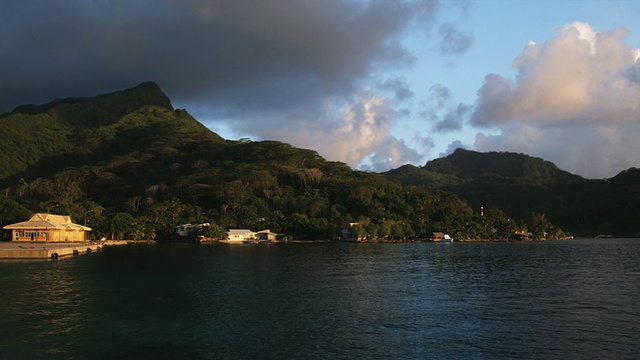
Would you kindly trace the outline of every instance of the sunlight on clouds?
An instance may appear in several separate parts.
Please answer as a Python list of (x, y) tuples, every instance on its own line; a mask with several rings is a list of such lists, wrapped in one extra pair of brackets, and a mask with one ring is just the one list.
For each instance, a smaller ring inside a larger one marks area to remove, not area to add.
[(635, 110), (633, 98), (638, 85), (622, 75), (623, 71), (633, 65), (636, 49), (632, 49), (624, 45), (622, 41), (627, 34), (624, 30), (594, 33), (588, 24), (574, 23), (557, 30), (556, 37), (541, 46), (533, 42), (529, 43), (521, 54), (514, 60), (513, 65), (518, 71), (518, 78), (514, 81), (492, 74), (486, 77), (485, 84), (479, 91), (480, 97), (471, 121), (474, 125), (487, 126), (519, 121), (550, 124), (566, 122), (586, 121), (592, 112), (612, 101), (619, 105), (618, 112), (623, 109), (627, 114), (608, 120), (615, 122), (629, 122), (631, 113)]
[(324, 115), (310, 114), (311, 120), (305, 121), (305, 126), (295, 126), (295, 122), (300, 120), (297, 116), (292, 114), (287, 116), (291, 120), (284, 122), (281, 118), (277, 121), (282, 124), (287, 123), (292, 125), (272, 129), (268, 135), (274, 139), (284, 139), (296, 146), (315, 149), (322, 156), (328, 159), (344, 162), (355, 168), (359, 167), (367, 170), (384, 171), (412, 162), (421, 161), (422, 156), (408, 146), (405, 142), (394, 137), (391, 132), (397, 116), (389, 99), (380, 96), (368, 90), (363, 90), (352, 98), (350, 102), (326, 101), (325, 108), (320, 112)]
[[(588, 176), (597, 177), (612, 176), (626, 168), (639, 165), (640, 143), (638, 139), (640, 132), (640, 83), (636, 77), (638, 49), (631, 48), (622, 42), (629, 32), (624, 29), (595, 32), (589, 24), (576, 22), (557, 29), (554, 38), (541, 45), (530, 41), (512, 65), (519, 71), (515, 81), (493, 74), (487, 75), (470, 119), (471, 124), (482, 127), (501, 129), (501, 134), (488, 136), (479, 133), (474, 146), (479, 151), (502, 150), (524, 152), (553, 161), (562, 168)], [(630, 147), (637, 150), (630, 152)]]

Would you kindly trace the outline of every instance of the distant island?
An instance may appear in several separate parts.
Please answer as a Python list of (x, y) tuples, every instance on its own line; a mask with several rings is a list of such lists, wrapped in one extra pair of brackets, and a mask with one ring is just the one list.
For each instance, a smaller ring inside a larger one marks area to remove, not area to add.
[(182, 109), (174, 109), (170, 100), (154, 82), (145, 82), (133, 88), (93, 97), (55, 100), (48, 104), (19, 106), (12, 112), (0, 115), (0, 226), (22, 221), (39, 212), (68, 215), (80, 224), (92, 227), (91, 236), (97, 239), (170, 239), (178, 225), (208, 223), (207, 237), (223, 237), (229, 228), (268, 229), (296, 240), (340, 239), (342, 229), (349, 227), (351, 236), (369, 241), (417, 241), (430, 238), (435, 231), (445, 233), (457, 240), (546, 240), (589, 235), (640, 236), (640, 170), (632, 168), (610, 179), (588, 180), (559, 169), (552, 163), (523, 154), (507, 153), (482, 153), (459, 149), (449, 156), (431, 161), (421, 167), (408, 165), (383, 173), (356, 171), (343, 163), (325, 160), (314, 151), (275, 141), (229, 141), (212, 132)]

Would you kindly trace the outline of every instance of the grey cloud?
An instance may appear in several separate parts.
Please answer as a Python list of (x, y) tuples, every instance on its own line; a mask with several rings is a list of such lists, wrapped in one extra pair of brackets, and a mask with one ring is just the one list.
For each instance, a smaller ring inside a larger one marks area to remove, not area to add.
[(461, 103), (454, 108), (451, 108), (434, 127), (435, 131), (441, 132), (459, 130), (462, 128), (462, 125), (467, 115), (471, 112), (472, 106)]
[(446, 87), (440, 84), (436, 84), (429, 89), (429, 96), (425, 104), (426, 108), (421, 114), (428, 122), (433, 123), (433, 131), (442, 132), (460, 130), (463, 124), (473, 108), (472, 106), (462, 103), (454, 105), (453, 100), (454, 100), (450, 90)]
[(371, 164), (361, 167), (362, 170), (369, 170), (378, 172), (387, 171), (393, 168), (399, 167), (408, 163), (419, 163), (422, 159), (422, 155), (418, 154), (418, 152), (408, 147), (404, 141), (391, 136), (389, 136), (377, 146), (375, 150), (369, 158)]
[(398, 39), (401, 33), (417, 17), (434, 11), (433, 2), (405, 2), (373, 1), (369, 2), (276, 0), (270, 1), (154, 1), (151, 7), (147, 2), (28, 1), (11, 1), (0, 16), (0, 38), (2, 61), (0, 72), (3, 84), (0, 94), (0, 111), (6, 111), (22, 103), (47, 101), (57, 97), (85, 95), (120, 89), (147, 80), (156, 81), (175, 101), (187, 104), (207, 103), (230, 110), (271, 109), (278, 110), (296, 104), (314, 101), (320, 96), (351, 94), (358, 79), (368, 75), (376, 63), (402, 67), (414, 59)]
[(393, 94), (396, 101), (401, 102), (413, 98), (415, 94), (406, 81), (406, 79), (396, 77), (387, 79), (383, 82), (378, 85), (382, 90), (390, 92)]
[(476, 102), (476, 106), (470, 120), (471, 124), (482, 127), (503, 124), (513, 120), (510, 114), (510, 105), (514, 102), (513, 87), (513, 83), (509, 80), (495, 74), (490, 74), (485, 77), (485, 83), (478, 91), (478, 98)]
[(445, 151), (439, 154), (439, 157), (445, 157), (453, 153), (456, 149), (460, 148), (465, 149), (466, 149), (470, 148), (459, 140), (456, 140), (451, 143), (450, 143)]
[[(183, 107), (211, 128), (227, 128), (239, 134), (285, 141), (307, 147), (313, 145), (323, 156), (355, 165), (373, 154), (376, 167), (420, 157), (403, 142), (389, 135), (397, 118), (409, 114), (408, 102), (414, 95), (406, 80), (388, 74), (411, 65), (416, 60), (402, 38), (408, 31), (431, 31), (440, 3), (436, 0), (307, 1), (293, 0), (222, 0), (92, 1), (10, 0), (4, 3), (0, 20), (0, 114), (24, 103), (41, 103), (68, 96), (88, 96), (130, 87), (147, 80), (156, 81), (178, 107)], [(388, 80), (380, 80), (378, 72), (383, 69)]]
[(630, 81), (640, 84), (640, 57), (639, 59), (635, 61), (634, 65), (630, 67), (624, 72), (624, 76)]
[(450, 55), (453, 54), (461, 54), (468, 50), (472, 46), (474, 37), (472, 32), (466, 33), (462, 31), (453, 23), (442, 23), (438, 30), (441, 40), (439, 46), (439, 50), (444, 54)]
[(442, 109), (451, 101), (452, 97), (451, 91), (446, 87), (440, 84), (437, 84), (432, 86), (429, 90), (430, 99), (434, 105), (436, 109)]

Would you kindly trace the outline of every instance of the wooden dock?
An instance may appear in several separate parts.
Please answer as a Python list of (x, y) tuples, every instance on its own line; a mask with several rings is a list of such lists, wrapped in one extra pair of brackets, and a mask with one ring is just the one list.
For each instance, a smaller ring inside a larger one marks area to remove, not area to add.
[(64, 257), (102, 251), (105, 246), (121, 245), (125, 245), (127, 241), (88, 241), (84, 242), (65, 243), (61, 242), (0, 242), (0, 259), (58, 259)]

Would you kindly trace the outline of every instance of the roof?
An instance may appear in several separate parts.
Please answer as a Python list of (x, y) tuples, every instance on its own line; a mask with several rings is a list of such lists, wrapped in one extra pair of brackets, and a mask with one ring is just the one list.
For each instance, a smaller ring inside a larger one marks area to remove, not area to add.
[(255, 233), (249, 229), (229, 229), (228, 233), (231, 234), (238, 234)]
[(271, 229), (266, 229), (264, 230), (258, 231), (257, 234), (268, 234), (277, 235), (277, 233), (274, 233), (269, 230)]
[(92, 229), (85, 226), (73, 223), (69, 215), (56, 215), (44, 213), (36, 213), (32, 218), (27, 221), (4, 226), (3, 229), (11, 230), (14, 229), (48, 229), (71, 230), (76, 230), (91, 231)]

